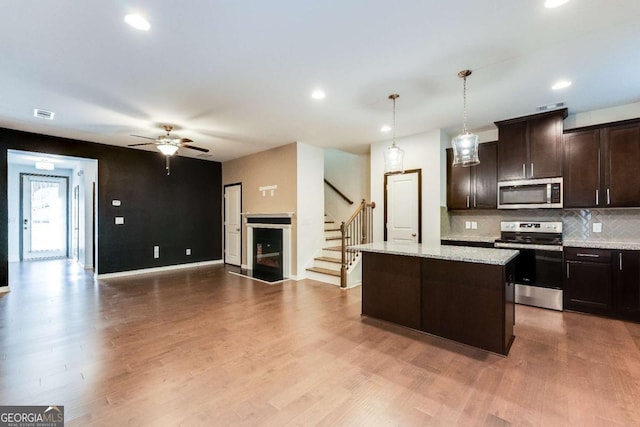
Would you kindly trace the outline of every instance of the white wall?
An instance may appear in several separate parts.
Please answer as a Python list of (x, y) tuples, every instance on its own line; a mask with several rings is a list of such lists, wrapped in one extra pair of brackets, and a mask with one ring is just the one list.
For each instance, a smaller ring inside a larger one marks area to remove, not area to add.
[(306, 268), (312, 265), (313, 259), (322, 248), (324, 241), (324, 156), (323, 149), (297, 142), (297, 207), (296, 211), (297, 231), (297, 278), (305, 278)]
[(571, 114), (564, 120), (563, 124), (564, 130), (580, 127), (630, 119), (634, 119), (640, 117), (640, 102), (603, 109)]
[(324, 177), (355, 203), (348, 203), (326, 184), (324, 188), (325, 202), (324, 208), (326, 213), (338, 222), (345, 221), (350, 217), (363, 199), (369, 200), (370, 194), (370, 154), (358, 155), (334, 149), (324, 149)]
[[(448, 141), (448, 136), (442, 134), (441, 130), (437, 130), (412, 136), (396, 139), (397, 145), (405, 151), (404, 170), (417, 169), (422, 169), (422, 243), (428, 245), (435, 245), (440, 243), (440, 206), (443, 199), (442, 193), (445, 189), (443, 178), (446, 174), (442, 170), (444, 163), (443, 156), (445, 156), (444, 146)], [(383, 222), (384, 214), (384, 163), (383, 152), (390, 144), (389, 140), (371, 145), (371, 198), (376, 204), (374, 211), (374, 241), (382, 241), (384, 234)]]

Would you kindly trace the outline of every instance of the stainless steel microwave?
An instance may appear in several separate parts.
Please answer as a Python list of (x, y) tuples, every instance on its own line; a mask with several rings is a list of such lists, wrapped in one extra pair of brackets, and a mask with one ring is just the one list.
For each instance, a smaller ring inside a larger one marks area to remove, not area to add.
[(559, 178), (549, 178), (498, 182), (498, 209), (523, 209), (546, 208), (563, 208), (563, 178)]

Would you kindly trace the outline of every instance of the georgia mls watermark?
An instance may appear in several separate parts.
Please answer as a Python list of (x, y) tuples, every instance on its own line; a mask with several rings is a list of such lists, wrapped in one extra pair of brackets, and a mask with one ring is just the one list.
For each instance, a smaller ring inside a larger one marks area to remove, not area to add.
[(0, 406), (0, 427), (64, 427), (64, 406), (50, 406), (45, 405), (41, 406)]

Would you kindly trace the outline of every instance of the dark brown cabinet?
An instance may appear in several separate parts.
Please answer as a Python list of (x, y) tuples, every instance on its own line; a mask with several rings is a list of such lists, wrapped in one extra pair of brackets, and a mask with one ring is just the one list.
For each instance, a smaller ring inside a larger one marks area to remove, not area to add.
[(615, 308), (617, 312), (621, 317), (636, 321), (640, 321), (640, 251), (614, 251), (613, 256), (614, 282)]
[(614, 317), (640, 322), (640, 251), (595, 249), (587, 248), (564, 248), (565, 264), (564, 289), (563, 296), (565, 309)]
[(611, 124), (567, 131), (563, 138), (564, 208), (614, 207), (629, 207), (640, 206), (640, 180), (629, 178), (637, 175), (637, 168), (640, 163), (640, 122), (635, 121), (621, 124)]
[(640, 206), (640, 182), (637, 178), (638, 170), (640, 163), (640, 123), (631, 124), (612, 127), (606, 127), (602, 130), (604, 159), (604, 185), (606, 205), (612, 207), (623, 207)]
[(563, 296), (565, 309), (608, 315), (612, 308), (612, 289), (611, 254), (609, 250), (574, 248), (564, 248), (565, 264), (564, 287)]
[(564, 208), (589, 207), (595, 207), (604, 206), (605, 202), (601, 188), (602, 179), (600, 145), (600, 130), (594, 129), (584, 131), (565, 133), (563, 141)]
[(550, 112), (508, 120), (496, 122), (499, 132), (498, 155), (498, 181), (505, 181), (527, 179), (557, 177), (562, 176), (562, 121), (568, 116), (567, 108)]
[(452, 149), (447, 149), (447, 209), (495, 209), (497, 205), (497, 141), (479, 144), (479, 154), (480, 164), (472, 167), (452, 167), (453, 155)]

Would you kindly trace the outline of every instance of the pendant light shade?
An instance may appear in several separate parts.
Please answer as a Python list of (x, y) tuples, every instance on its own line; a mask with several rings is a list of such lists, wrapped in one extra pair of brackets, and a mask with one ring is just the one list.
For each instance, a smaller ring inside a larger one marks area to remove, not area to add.
[(396, 126), (395, 121), (395, 102), (399, 95), (397, 94), (393, 94), (388, 96), (393, 102), (393, 125), (392, 129), (393, 133), (392, 141), (392, 145), (387, 148), (384, 153), (385, 173), (402, 172), (404, 171), (403, 163), (404, 155), (404, 150), (400, 149), (396, 144), (395, 137), (395, 130)]
[(478, 149), (479, 139), (478, 135), (473, 134), (468, 131), (466, 123), (467, 118), (466, 101), (466, 78), (473, 73), (469, 70), (463, 70), (458, 73), (459, 78), (463, 78), (463, 128), (461, 133), (452, 139), (452, 145), (454, 157), (453, 162), (453, 166), (458, 166), (467, 167), (476, 165), (480, 163), (478, 155)]

